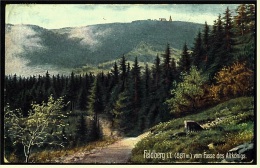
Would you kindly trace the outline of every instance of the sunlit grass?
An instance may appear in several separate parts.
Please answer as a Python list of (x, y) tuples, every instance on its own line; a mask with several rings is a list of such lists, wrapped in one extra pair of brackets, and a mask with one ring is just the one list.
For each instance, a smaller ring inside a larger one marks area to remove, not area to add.
[[(144, 150), (152, 150), (165, 153), (169, 152), (176, 153), (182, 153), (203, 154), (204, 152), (212, 154), (219, 154), (217, 153), (225, 154), (229, 150), (243, 143), (252, 141), (254, 138), (254, 99), (251, 97), (242, 97), (222, 103), (214, 107), (199, 113), (172, 120), (168, 122), (162, 123), (154, 127), (153, 134), (140, 141), (132, 151), (132, 156), (131, 161), (135, 163), (147, 163), (151, 162), (155, 163), (162, 162), (202, 162), (200, 163), (209, 162), (220, 162), (221, 159), (190, 158), (180, 159), (169, 158), (164, 160), (156, 159), (150, 159), (144, 158)], [(206, 130), (189, 134), (187, 136), (177, 137), (173, 137), (174, 133), (180, 132), (184, 131), (184, 120), (193, 120), (201, 124), (207, 123), (209, 121), (213, 121), (219, 117), (224, 117), (225, 119), (220, 123)], [(211, 148), (207, 145), (212, 144), (219, 144), (220, 143), (221, 145), (212, 146)]]

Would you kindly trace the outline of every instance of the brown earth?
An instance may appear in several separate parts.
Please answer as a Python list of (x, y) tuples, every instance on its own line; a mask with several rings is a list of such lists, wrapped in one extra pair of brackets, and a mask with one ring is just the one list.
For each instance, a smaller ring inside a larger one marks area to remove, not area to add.
[(137, 137), (129, 137), (121, 139), (112, 144), (102, 148), (97, 148), (90, 151), (75, 153), (75, 154), (71, 156), (67, 156), (63, 161), (60, 162), (65, 163), (107, 163), (128, 163), (131, 156), (131, 152), (137, 142), (139, 142), (142, 138), (146, 137), (149, 133), (148, 132), (143, 134), (142, 134)]

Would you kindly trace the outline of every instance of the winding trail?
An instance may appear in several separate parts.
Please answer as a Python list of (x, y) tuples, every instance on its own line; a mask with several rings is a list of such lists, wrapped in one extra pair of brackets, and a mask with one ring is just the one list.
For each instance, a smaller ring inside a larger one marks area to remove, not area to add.
[(64, 163), (128, 163), (131, 156), (131, 152), (137, 142), (138, 142), (149, 134), (149, 132), (147, 132), (142, 134), (137, 137), (130, 137), (119, 140), (112, 144), (102, 148), (97, 148), (90, 151), (81, 153), (77, 153), (71, 157), (67, 157), (63, 162)]

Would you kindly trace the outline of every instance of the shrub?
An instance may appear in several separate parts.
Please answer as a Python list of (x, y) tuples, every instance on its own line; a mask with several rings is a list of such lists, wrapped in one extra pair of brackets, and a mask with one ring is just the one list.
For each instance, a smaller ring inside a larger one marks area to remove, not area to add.
[(253, 71), (246, 67), (246, 62), (242, 63), (236, 62), (231, 66), (222, 68), (222, 70), (218, 72), (214, 78), (216, 80), (216, 84), (211, 86), (210, 92), (213, 98), (213, 99), (218, 100), (225, 98), (231, 98), (240, 96), (244, 96), (250, 94), (253, 90), (254, 85), (253, 78)]

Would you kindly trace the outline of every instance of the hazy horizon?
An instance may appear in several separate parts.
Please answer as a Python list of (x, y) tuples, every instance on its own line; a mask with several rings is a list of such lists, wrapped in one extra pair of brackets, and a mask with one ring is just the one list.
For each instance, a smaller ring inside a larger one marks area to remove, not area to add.
[(212, 26), (214, 19), (215, 21), (220, 13), (222, 16), (227, 7), (233, 12), (237, 8), (238, 4), (65, 4), (10, 4), (6, 6), (6, 12), (5, 23), (14, 25), (21, 24), (27, 24), (36, 25), (48, 29), (56, 29), (70, 27), (79, 27), (91, 25), (111, 23), (129, 23), (138, 20), (157, 20), (160, 18), (165, 18), (169, 20), (170, 15), (173, 21), (183, 21), (203, 24), (206, 22)]

